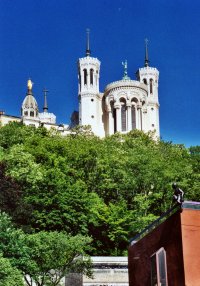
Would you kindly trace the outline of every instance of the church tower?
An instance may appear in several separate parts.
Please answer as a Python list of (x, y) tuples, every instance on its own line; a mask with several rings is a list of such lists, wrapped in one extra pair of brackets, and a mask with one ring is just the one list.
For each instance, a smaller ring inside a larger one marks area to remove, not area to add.
[(87, 28), (86, 52), (85, 57), (78, 59), (78, 76), (79, 82), (78, 86), (79, 108), (79, 125), (90, 125), (94, 134), (101, 137), (104, 136), (103, 126), (102, 96), (104, 95), (99, 93), (99, 88), (100, 66), (100, 62), (97, 58), (91, 57), (90, 42), (89, 35), (89, 31)]
[(144, 67), (139, 69), (137, 73), (136, 72), (137, 78), (137, 80), (146, 85), (147, 87), (148, 94), (147, 95), (146, 110), (144, 118), (144, 122), (143, 122), (145, 131), (146, 130), (153, 131), (155, 131), (155, 136), (159, 138), (160, 134), (159, 121), (159, 109), (158, 92), (158, 88), (159, 72), (156, 68), (152, 67), (149, 66), (148, 47), (148, 41), (146, 38), (145, 43), (145, 56)]
[(30, 120), (34, 119), (34, 120), (38, 118), (38, 105), (36, 100), (34, 96), (33, 97), (32, 88), (33, 84), (31, 80), (30, 78), (27, 83), (27, 93), (25, 98), (22, 104), (21, 113), (21, 115), (24, 122), (24, 119), (30, 119)]

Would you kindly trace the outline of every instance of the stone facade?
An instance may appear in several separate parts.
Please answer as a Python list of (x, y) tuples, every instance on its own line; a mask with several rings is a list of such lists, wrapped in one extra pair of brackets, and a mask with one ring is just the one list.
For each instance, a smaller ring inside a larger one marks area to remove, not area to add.
[(139, 69), (136, 74), (136, 80), (133, 80), (128, 77), (127, 70), (127, 61), (123, 63), (125, 71), (122, 80), (116, 81), (107, 85), (103, 93), (99, 93), (100, 61), (96, 58), (91, 57), (90, 53), (86, 53), (86, 57), (79, 59), (78, 64), (79, 90), (78, 88), (79, 104), (79, 125), (90, 125), (95, 135), (102, 137), (116, 133), (114, 132), (126, 133), (135, 129), (141, 130), (145, 132), (154, 131), (156, 139), (160, 137), (159, 116), (158, 85), (159, 73), (157, 69), (149, 66), (148, 56), (146, 49), (145, 62), (145, 66)]

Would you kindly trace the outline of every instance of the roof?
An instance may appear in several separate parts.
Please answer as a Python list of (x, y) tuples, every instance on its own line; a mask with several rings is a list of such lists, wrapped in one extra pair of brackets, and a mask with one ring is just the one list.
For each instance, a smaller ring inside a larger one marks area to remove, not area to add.
[(130, 244), (132, 245), (136, 243), (137, 241), (141, 239), (162, 223), (169, 217), (176, 212), (181, 210), (184, 209), (200, 210), (200, 202), (188, 201), (186, 201), (181, 204), (176, 204), (169, 209), (164, 213), (157, 219), (150, 224), (145, 228), (138, 234), (130, 240)]
[(184, 209), (187, 209), (200, 210), (200, 202), (189, 201), (185, 201), (182, 205), (183, 210)]

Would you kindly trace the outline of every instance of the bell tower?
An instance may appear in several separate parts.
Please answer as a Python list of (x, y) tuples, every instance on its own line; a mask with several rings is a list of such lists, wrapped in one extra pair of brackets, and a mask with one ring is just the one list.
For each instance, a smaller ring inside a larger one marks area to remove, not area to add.
[(139, 81), (147, 86), (148, 93), (147, 100), (145, 119), (145, 122), (144, 122), (146, 130), (155, 131), (155, 136), (158, 137), (160, 136), (159, 117), (159, 106), (158, 93), (158, 89), (159, 71), (156, 69), (158, 68), (150, 67), (150, 63), (148, 53), (148, 41), (149, 40), (145, 39), (145, 54), (144, 67), (139, 69), (137, 73), (136, 74)]
[(86, 36), (86, 50), (85, 57), (78, 59), (78, 86), (79, 108), (79, 125), (90, 125), (93, 132), (97, 135), (101, 137), (103, 131), (102, 114), (102, 110), (101, 106), (102, 96), (99, 92), (100, 63), (100, 62), (97, 58), (91, 57), (90, 42), (90, 32), (88, 28), (86, 31), (87, 38)]

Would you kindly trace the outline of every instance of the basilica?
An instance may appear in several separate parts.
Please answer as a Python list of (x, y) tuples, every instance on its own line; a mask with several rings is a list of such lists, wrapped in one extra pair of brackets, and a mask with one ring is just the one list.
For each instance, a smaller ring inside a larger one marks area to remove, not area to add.
[(33, 94), (33, 87), (32, 82), (29, 78), (27, 85), (27, 92), (21, 107), (21, 116), (19, 117), (8, 115), (0, 111), (0, 122), (2, 126), (11, 121), (21, 121), (25, 124), (37, 127), (43, 126), (48, 129), (53, 128), (65, 135), (70, 133), (71, 128), (75, 125), (90, 125), (94, 134), (102, 138), (106, 136), (111, 135), (117, 132), (126, 133), (132, 130), (137, 129), (146, 132), (153, 131), (157, 139), (160, 135), (159, 124), (159, 114), (158, 85), (159, 73), (157, 69), (149, 66), (148, 49), (147, 40), (145, 43), (145, 55), (144, 66), (140, 68), (136, 73), (136, 80), (132, 80), (128, 75), (127, 66), (127, 61), (123, 62), (124, 72), (122, 79), (108, 84), (102, 93), (99, 89), (100, 69), (100, 60), (91, 56), (89, 37), (89, 31), (87, 31), (86, 53), (85, 57), (78, 59), (78, 95), (79, 103), (78, 112), (73, 113), (72, 117), (72, 123), (61, 125), (56, 124), (56, 116), (52, 113), (48, 113), (47, 96), (47, 91), (44, 89), (44, 103), (43, 112), (40, 113), (37, 102)]

